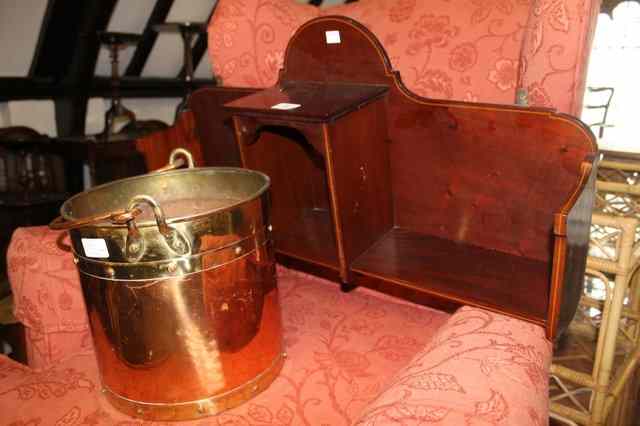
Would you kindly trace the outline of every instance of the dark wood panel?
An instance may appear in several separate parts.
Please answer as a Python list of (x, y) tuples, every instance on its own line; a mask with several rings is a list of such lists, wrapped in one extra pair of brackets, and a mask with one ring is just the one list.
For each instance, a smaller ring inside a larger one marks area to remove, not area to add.
[(390, 178), (390, 170), (386, 121), (386, 102), (382, 99), (350, 113), (342, 119), (328, 125), (328, 144), (330, 149), (332, 172), (335, 177), (337, 209), (340, 220), (344, 249), (345, 262), (347, 266), (383, 235), (393, 227), (393, 211)]
[(177, 148), (184, 148), (191, 152), (196, 166), (205, 166), (205, 161), (202, 146), (197, 134), (194, 117), (190, 110), (182, 113), (175, 124), (167, 129), (149, 134), (149, 135), (136, 139), (135, 145), (137, 152), (141, 153), (144, 158), (147, 170), (152, 170), (160, 168), (167, 164), (171, 151)]
[(438, 107), (413, 101), (395, 91), (390, 102), (391, 163), (403, 167), (393, 167), (392, 181), (397, 225), (437, 236), (527, 257), (549, 261), (552, 256), (554, 214), (560, 211), (579, 180), (581, 163), (593, 148), (585, 142), (586, 134), (569, 119), (522, 111), (504, 110), (497, 107), (456, 106)]
[(240, 167), (241, 163), (239, 151), (235, 139), (233, 125), (230, 112), (223, 108), (224, 104), (257, 91), (257, 89), (218, 87), (198, 89), (192, 94), (189, 101), (190, 107), (194, 114), (196, 127), (201, 143), (205, 166), (214, 166)]
[(444, 295), (453, 300), (461, 303), (478, 305), (502, 312), (507, 311), (533, 321), (546, 317), (548, 305), (551, 268), (548, 263), (422, 234), (395, 227), (354, 262), (352, 266), (354, 272), (364, 275), (393, 282), (434, 295)]
[(557, 250), (563, 253), (555, 253), (556, 257), (562, 255), (567, 259), (563, 264), (562, 281), (557, 283), (557, 288), (552, 288), (552, 302), (555, 297), (559, 298), (555, 303), (551, 303), (549, 315), (550, 326), (557, 329), (558, 336), (564, 332), (572, 320), (583, 292), (584, 277), (590, 240), (591, 219), (596, 191), (597, 165), (597, 160), (592, 164), (584, 162), (584, 167), (591, 170), (585, 188), (581, 193), (575, 194), (577, 198), (573, 208), (556, 216), (559, 229), (555, 229)]
[(301, 129), (308, 131), (304, 134), (299, 130), (277, 126), (267, 121), (259, 129), (253, 119), (236, 117), (236, 125), (243, 166), (266, 173), (271, 178), (271, 195), (273, 206), (271, 222), (274, 228), (274, 237), (278, 251), (300, 259), (305, 259), (313, 263), (338, 268), (337, 242), (331, 214), (325, 160), (319, 152), (310, 144), (310, 140), (320, 138), (319, 134), (302, 126)]
[(273, 235), (277, 252), (293, 258), (309, 262), (335, 270), (339, 270), (339, 263), (336, 250), (336, 243), (331, 215), (330, 211), (325, 209), (306, 209), (295, 212), (299, 215), (292, 221), (274, 228)]
[[(388, 91), (388, 87), (381, 85), (364, 85), (340, 83), (292, 82), (284, 81), (275, 86), (241, 98), (228, 103), (224, 106), (229, 110), (245, 115), (276, 116), (286, 120), (295, 121), (302, 121), (323, 122), (336, 120), (346, 114), (380, 98)], [(293, 108), (278, 109), (277, 106), (287, 104)]]

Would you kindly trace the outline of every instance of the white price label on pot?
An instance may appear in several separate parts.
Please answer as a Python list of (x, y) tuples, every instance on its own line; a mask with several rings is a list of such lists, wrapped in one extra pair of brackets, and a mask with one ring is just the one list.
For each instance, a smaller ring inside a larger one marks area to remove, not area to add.
[(301, 107), (301, 104), (289, 103), (279, 103), (270, 107), (272, 108), (270, 109), (287, 110), (292, 110)]
[(336, 30), (332, 31), (326, 31), (325, 33), (326, 43), (329, 44), (337, 44), (341, 43), (341, 41), (340, 32)]
[(84, 252), (87, 257), (98, 258), (108, 258), (109, 254), (105, 240), (100, 238), (82, 238), (81, 241), (84, 251)]

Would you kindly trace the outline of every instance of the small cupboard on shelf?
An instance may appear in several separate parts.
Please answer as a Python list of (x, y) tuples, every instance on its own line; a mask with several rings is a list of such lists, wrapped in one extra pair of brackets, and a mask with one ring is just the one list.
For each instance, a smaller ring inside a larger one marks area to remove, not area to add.
[[(579, 121), (551, 110), (424, 99), (406, 90), (398, 74), (390, 69), (388, 58), (376, 38), (354, 20), (325, 16), (303, 25), (290, 40), (278, 83), (271, 88), (224, 95), (224, 107), (219, 108), (231, 122), (237, 144), (226, 149), (238, 153), (242, 166), (262, 171), (271, 177), (275, 248), (282, 262), (339, 280), (346, 286), (364, 285), (416, 301), (446, 308), (468, 303), (511, 315), (546, 327), (549, 338), (571, 318), (580, 293), (585, 264), (593, 190), (594, 163), (597, 150), (592, 134)], [(327, 43), (326, 32), (338, 31), (341, 43)]]
[(386, 119), (386, 98), (389, 87), (382, 85), (303, 82), (293, 82), (262, 91), (227, 104), (228, 108), (234, 112), (234, 122), (243, 166), (266, 172), (272, 179), (272, 190), (274, 237), (279, 252), (293, 258), (309, 262), (335, 270), (345, 284), (351, 282), (350, 265), (379, 238), (391, 229), (393, 225)]

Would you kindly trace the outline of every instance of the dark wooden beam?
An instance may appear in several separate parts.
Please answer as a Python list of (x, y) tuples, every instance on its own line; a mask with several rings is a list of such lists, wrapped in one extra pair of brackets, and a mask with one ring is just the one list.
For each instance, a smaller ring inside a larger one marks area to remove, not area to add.
[[(65, 94), (55, 99), (56, 109), (56, 119), (59, 135), (65, 136), (83, 133), (89, 92), (100, 48), (100, 43), (96, 32), (106, 29), (116, 4), (118, 0), (94, 0), (87, 2), (69, 2), (62, 0), (61, 3), (72, 3), (82, 11), (79, 21), (79, 30), (74, 44), (75, 53), (66, 73), (60, 85), (67, 90)], [(57, 58), (52, 58), (51, 61), (57, 61)]]
[(39, 33), (28, 75), (31, 79), (34, 77), (36, 68), (39, 62), (40, 56), (43, 50), (43, 45), (46, 39), (46, 34), (52, 19), (54, 7), (56, 0), (48, 0)]
[(165, 22), (169, 12), (173, 4), (174, 0), (157, 0), (153, 10), (147, 22), (143, 32), (141, 41), (137, 44), (134, 54), (125, 72), (125, 76), (138, 76), (140, 75), (158, 36), (157, 32), (153, 29), (153, 25)]
[(5, 101), (19, 99), (46, 99), (61, 95), (65, 92), (59, 85), (55, 85), (52, 78), (21, 78), (7, 77), (5, 78), (0, 78), (0, 101)]
[(61, 0), (49, 0), (47, 6), (35, 52), (29, 72), (29, 77), (44, 77), (53, 78), (54, 82), (60, 81), (67, 75), (69, 66), (76, 52), (77, 40), (85, 7), (80, 3)]
[[(123, 98), (130, 97), (182, 97), (184, 93), (184, 83), (179, 80), (171, 78), (152, 78), (122, 77), (120, 84), (120, 93)], [(110, 93), (110, 79), (106, 77), (95, 77), (90, 92), (90, 97), (108, 97)], [(200, 79), (193, 81), (193, 88), (212, 86), (216, 85), (214, 79)], [(123, 102), (126, 107), (126, 98)]]

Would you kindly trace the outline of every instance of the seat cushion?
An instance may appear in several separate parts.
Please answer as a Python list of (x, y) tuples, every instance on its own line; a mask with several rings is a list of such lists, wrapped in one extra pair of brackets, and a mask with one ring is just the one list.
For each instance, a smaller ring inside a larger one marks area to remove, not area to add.
[[(269, 389), (247, 403), (200, 424), (227, 425), (269, 424), (288, 425), (313, 424), (348, 425), (354, 422), (367, 404), (386, 386), (388, 379), (405, 365), (424, 347), (449, 316), (445, 313), (394, 299), (360, 287), (351, 293), (342, 293), (337, 284), (299, 272), (279, 267), (278, 275), (287, 358), (282, 372)], [(0, 423), (39, 421), (43, 424), (50, 424), (66, 415), (80, 423), (86, 419), (112, 424), (130, 419), (112, 409), (97, 391), (99, 387), (98, 373), (93, 354), (76, 354), (38, 372), (0, 358), (0, 407), (19, 404), (21, 411), (1, 411), (12, 415), (0, 414)], [(45, 391), (50, 396), (47, 401), (37, 392), (46, 385), (47, 377), (56, 377)], [(46, 406), (55, 405), (48, 417)], [(2, 374), (9, 371), (12, 378)]]
[[(463, 308), (451, 317), (406, 303), (400, 303), (360, 289), (354, 294), (341, 294), (335, 285), (296, 272), (281, 270), (280, 276), (288, 357), (282, 373), (266, 391), (241, 406), (213, 417), (183, 424), (230, 426), (261, 425), (412, 425), (431, 424), (443, 426), (473, 425), (536, 426), (548, 424), (547, 380), (551, 349), (540, 327), (474, 308)], [(22, 425), (55, 424), (130, 425), (132, 419), (114, 410), (100, 394), (99, 375), (93, 354), (78, 354), (40, 371), (31, 369), (0, 356), (0, 423)], [(430, 331), (440, 326), (434, 337)], [(426, 343), (422, 349), (414, 349)]]
[(90, 353), (77, 355), (61, 363), (43, 370), (35, 370), (17, 363), (0, 354), (0, 424), (6, 425), (27, 426), (45, 425), (114, 424), (100, 421), (103, 417), (99, 398), (100, 390), (94, 356)]

